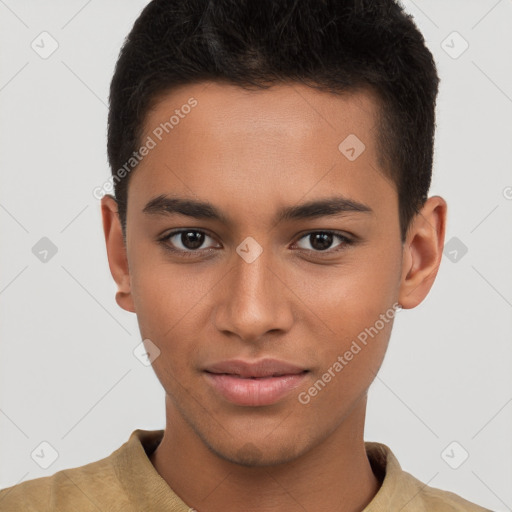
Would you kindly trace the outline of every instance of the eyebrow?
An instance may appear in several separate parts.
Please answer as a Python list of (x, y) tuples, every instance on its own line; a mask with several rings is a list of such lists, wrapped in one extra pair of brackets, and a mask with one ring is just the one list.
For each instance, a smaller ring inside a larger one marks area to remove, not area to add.
[[(283, 207), (276, 213), (275, 223), (285, 221), (311, 219), (327, 216), (337, 216), (349, 213), (374, 213), (368, 205), (342, 196), (334, 196), (306, 202), (298, 205)], [(199, 201), (182, 197), (163, 195), (159, 195), (148, 202), (142, 211), (147, 214), (154, 215), (168, 215), (179, 214), (199, 219), (205, 219), (216, 220), (226, 224), (230, 223), (229, 218), (215, 206), (206, 201)]]

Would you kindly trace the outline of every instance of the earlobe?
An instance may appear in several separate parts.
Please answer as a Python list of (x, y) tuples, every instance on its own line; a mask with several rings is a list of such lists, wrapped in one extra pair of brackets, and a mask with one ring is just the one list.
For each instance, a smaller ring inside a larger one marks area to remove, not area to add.
[(106, 246), (109, 266), (112, 276), (118, 287), (115, 298), (118, 305), (123, 309), (130, 312), (135, 312), (131, 291), (129, 268), (125, 244), (123, 238), (120, 220), (119, 218), (117, 202), (113, 196), (106, 194), (101, 201), (101, 209)]
[(421, 210), (412, 221), (404, 246), (402, 271), (399, 301), (405, 309), (414, 308), (422, 302), (430, 290), (437, 274), (442, 258), (446, 224), (447, 205), (444, 199), (438, 196), (428, 198)]

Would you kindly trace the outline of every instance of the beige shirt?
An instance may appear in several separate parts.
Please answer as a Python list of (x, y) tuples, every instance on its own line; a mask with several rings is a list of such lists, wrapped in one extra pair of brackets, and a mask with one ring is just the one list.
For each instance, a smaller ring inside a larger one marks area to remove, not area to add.
[[(20, 483), (0, 491), (0, 512), (56, 511), (61, 512), (140, 512), (144, 511), (159, 512), (189, 512), (193, 510), (178, 497), (154, 468), (148, 457), (159, 443), (163, 435), (163, 430), (150, 431), (137, 429), (130, 436), (129, 440), (107, 457), (80, 467), (62, 470), (51, 476), (38, 478)], [(367, 454), (375, 474), (382, 482), (380, 489), (369, 504), (362, 512), (431, 512), (490, 512), (489, 510), (467, 501), (456, 494), (427, 486), (402, 469), (389, 447), (381, 443), (365, 442)]]

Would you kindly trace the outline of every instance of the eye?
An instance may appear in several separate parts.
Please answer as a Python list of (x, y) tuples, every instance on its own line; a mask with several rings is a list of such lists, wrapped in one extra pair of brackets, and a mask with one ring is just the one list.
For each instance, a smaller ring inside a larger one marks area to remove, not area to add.
[(190, 253), (199, 252), (200, 249), (206, 249), (211, 248), (214, 246), (206, 247), (202, 247), (205, 242), (205, 239), (214, 239), (203, 231), (192, 229), (183, 229), (181, 230), (177, 230), (167, 234), (162, 238), (160, 240), (166, 248), (172, 251), (184, 253)]
[[(170, 232), (158, 240), (166, 249), (179, 255), (188, 256), (194, 256), (198, 255), (202, 252), (212, 252), (208, 249), (219, 248), (220, 244), (216, 243), (212, 237), (202, 230), (192, 229), (181, 229)], [(310, 232), (300, 238), (297, 244), (299, 248), (319, 254), (325, 253), (330, 254), (342, 250), (347, 246), (353, 243), (351, 239), (340, 233), (332, 231), (317, 231)], [(212, 241), (209, 246), (203, 247), (208, 238)], [(338, 243), (333, 245), (337, 238)]]
[[(305, 239), (306, 243), (305, 246), (299, 247), (302, 249), (311, 250), (314, 252), (335, 252), (342, 249), (347, 245), (353, 244), (352, 240), (342, 234), (331, 231), (315, 231), (307, 234), (299, 240), (298, 244)], [(340, 241), (337, 245), (332, 245), (336, 238)], [(334, 250), (328, 250), (334, 247)]]

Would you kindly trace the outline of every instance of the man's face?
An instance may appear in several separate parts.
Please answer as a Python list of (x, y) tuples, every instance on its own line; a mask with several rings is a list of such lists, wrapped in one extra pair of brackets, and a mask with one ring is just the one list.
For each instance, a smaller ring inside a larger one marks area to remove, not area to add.
[[(376, 142), (376, 101), (367, 93), (359, 92), (340, 97), (295, 84), (275, 86), (267, 90), (247, 91), (232, 85), (205, 83), (181, 87), (159, 101), (146, 118), (143, 144), (150, 135), (156, 144), (133, 173), (129, 187), (127, 218), (127, 252), (131, 291), (126, 308), (136, 312), (143, 339), (149, 339), (161, 352), (152, 365), (167, 394), (168, 415), (186, 424), (209, 448), (224, 458), (238, 462), (271, 463), (290, 460), (318, 445), (339, 427), (353, 409), (365, 404), (367, 390), (383, 360), (391, 331), (394, 305), (398, 298), (401, 276), (402, 255), (396, 187), (379, 170)], [(176, 213), (166, 214), (157, 208), (144, 210), (150, 201), (161, 195), (208, 203), (219, 212), (221, 218)], [(294, 365), (298, 370), (273, 371), (295, 375), (254, 379), (241, 378), (235, 366), (215, 366), (226, 361), (255, 362), (269, 358)], [(365, 207), (343, 209), (335, 215), (292, 215), (276, 220), (279, 211), (315, 201), (344, 198)], [(179, 122), (166, 132), (157, 129), (179, 109)], [(193, 108), (181, 108), (193, 97), (198, 102)], [(170, 232), (185, 229), (184, 235)]]

